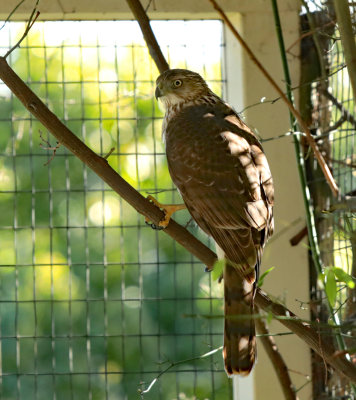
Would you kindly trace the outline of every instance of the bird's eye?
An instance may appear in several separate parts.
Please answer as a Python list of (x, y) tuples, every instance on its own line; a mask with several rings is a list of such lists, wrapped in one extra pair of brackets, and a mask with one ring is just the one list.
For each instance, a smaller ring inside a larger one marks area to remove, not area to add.
[(176, 88), (181, 86), (182, 84), (182, 80), (177, 79), (177, 81), (176, 79), (173, 83), (173, 86)]

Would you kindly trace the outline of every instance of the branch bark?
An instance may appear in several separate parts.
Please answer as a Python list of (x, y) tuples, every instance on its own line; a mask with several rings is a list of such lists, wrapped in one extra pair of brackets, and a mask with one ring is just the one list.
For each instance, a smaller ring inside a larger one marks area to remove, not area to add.
[(258, 290), (256, 294), (255, 301), (256, 305), (265, 311), (270, 312), (286, 327), (302, 339), (311, 348), (317, 353), (331, 366), (343, 375), (347, 377), (351, 382), (356, 382), (356, 369), (355, 365), (348, 361), (344, 356), (340, 356), (330, 348), (322, 337), (322, 333), (307, 323), (304, 322), (293, 313), (281, 304), (272, 301), (262, 290)]
[(288, 370), (287, 366), (284, 361), (282, 356), (278, 349), (275, 341), (273, 337), (269, 335), (269, 331), (263, 318), (256, 318), (255, 321), (257, 332), (262, 335), (259, 338), (275, 370), (281, 386), (283, 391), (284, 396), (286, 400), (299, 400), (293, 386)]
[[(47, 128), (60, 144), (62, 144), (106, 182), (107, 184), (140, 213), (157, 225), (164, 216), (163, 212), (144, 197), (138, 192), (119, 175), (110, 166), (105, 158), (99, 156), (88, 147), (58, 119), (23, 81), (19, 77), (9, 66), (4, 57), (0, 57), (0, 78), (10, 89), (33, 115)], [(214, 263), (216, 259), (216, 255), (202, 243), (192, 235), (182, 226), (171, 220), (171, 224), (163, 231), (170, 236), (198, 258), (206, 265), (209, 270), (213, 268)]]
[(345, 58), (346, 63), (348, 71), (353, 92), (354, 99), (356, 99), (356, 45), (353, 30), (348, 0), (334, 0), (334, 6), (335, 10), (341, 38), (341, 42), (344, 50)]
[[(54, 137), (107, 183), (117, 193), (140, 213), (148, 218), (158, 225), (159, 221), (164, 217), (163, 212), (145, 198), (112, 169), (105, 158), (99, 156), (89, 148), (62, 123), (8, 65), (5, 58), (0, 57), (0, 78), (35, 117), (51, 132)], [(352, 381), (356, 383), (356, 368), (353, 364), (346, 360), (345, 356), (335, 357), (333, 353), (325, 344), (323, 339), (315, 328), (304, 322), (281, 304), (272, 301), (265, 293), (258, 289), (255, 298), (256, 305), (265, 311), (270, 312), (285, 326), (296, 334), (303, 340), (315, 351), (319, 354), (333, 367)], [(211, 269), (217, 259), (216, 254), (197, 239), (182, 226), (171, 220), (168, 227), (163, 231), (179, 243)]]
[(138, 0), (126, 0), (135, 18), (139, 24), (151, 56), (160, 72), (162, 73), (170, 68), (160, 48), (150, 25), (150, 21), (140, 1)]

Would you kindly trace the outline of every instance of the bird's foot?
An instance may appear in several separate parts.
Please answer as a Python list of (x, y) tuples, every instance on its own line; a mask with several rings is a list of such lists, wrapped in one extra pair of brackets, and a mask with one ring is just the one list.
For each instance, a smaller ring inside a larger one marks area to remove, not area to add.
[(150, 222), (148, 218), (146, 216), (145, 221), (145, 223), (149, 225), (154, 229), (159, 230), (165, 229), (168, 225), (172, 215), (175, 212), (183, 209), (186, 208), (185, 204), (171, 204), (165, 205), (158, 202), (155, 198), (150, 195), (146, 198), (164, 212), (165, 216), (161, 221), (160, 221), (158, 226)]

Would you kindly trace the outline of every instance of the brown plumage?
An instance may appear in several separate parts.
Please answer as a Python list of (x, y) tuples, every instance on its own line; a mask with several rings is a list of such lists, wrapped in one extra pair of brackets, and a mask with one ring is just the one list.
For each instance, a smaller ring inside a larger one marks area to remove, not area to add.
[(187, 70), (175, 69), (167, 71), (157, 78), (156, 97), (161, 99), (166, 109), (163, 131), (170, 174), (192, 216), (201, 229), (213, 238), (225, 254), (227, 260), (224, 270), (225, 318), (224, 346), (223, 353), (226, 371), (229, 375), (237, 373), (245, 375), (251, 371), (256, 357), (256, 342), (253, 316), (253, 302), (261, 257), (265, 243), (273, 231), (273, 183), (268, 164), (261, 145), (255, 135), (242, 121), (232, 108), (212, 92), (199, 74)]

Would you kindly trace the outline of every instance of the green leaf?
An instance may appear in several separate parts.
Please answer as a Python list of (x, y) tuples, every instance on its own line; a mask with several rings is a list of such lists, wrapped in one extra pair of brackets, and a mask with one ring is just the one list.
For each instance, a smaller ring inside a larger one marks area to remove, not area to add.
[(266, 320), (267, 324), (270, 324), (273, 319), (273, 315), (272, 312), (268, 312), (268, 314), (266, 316)]
[(218, 259), (214, 264), (214, 266), (212, 272), (211, 272), (213, 280), (218, 280), (223, 273), (223, 271), (225, 264), (225, 259)]
[(326, 273), (324, 272), (320, 272), (318, 275), (318, 283), (320, 288), (324, 288), (324, 283), (326, 280)]
[(272, 267), (270, 268), (263, 273), (259, 278), (257, 285), (258, 287), (262, 287), (265, 277), (276, 267)]
[(336, 300), (337, 287), (336, 282), (335, 275), (333, 269), (330, 268), (328, 271), (326, 276), (325, 291), (331, 306), (334, 307)]
[(355, 283), (352, 277), (352, 276), (347, 273), (342, 269), (338, 267), (333, 267), (333, 269), (334, 273), (338, 280), (345, 283), (348, 287), (352, 289), (355, 288)]

